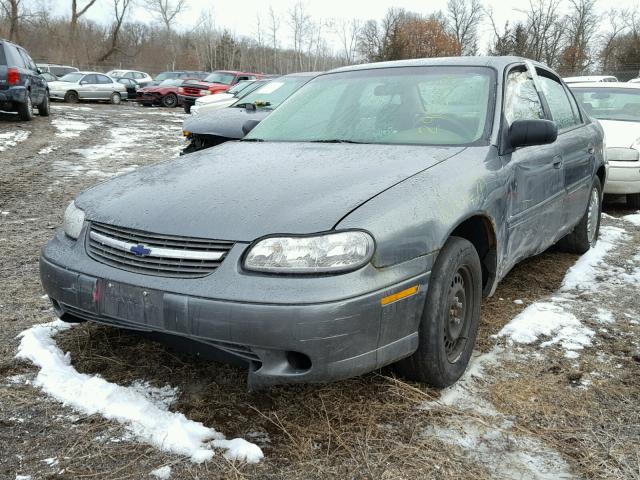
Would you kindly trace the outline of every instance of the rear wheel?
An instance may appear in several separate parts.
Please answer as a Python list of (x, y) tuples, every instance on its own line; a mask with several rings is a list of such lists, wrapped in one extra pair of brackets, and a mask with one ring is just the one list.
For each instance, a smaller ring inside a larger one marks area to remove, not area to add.
[(50, 105), (48, 92), (46, 92), (44, 98), (42, 102), (38, 107), (38, 112), (40, 116), (44, 116), (45, 117), (50, 115)]
[(178, 99), (176, 95), (172, 93), (170, 93), (161, 98), (161, 103), (163, 107), (171, 108), (175, 108), (176, 107), (178, 103)]
[(78, 93), (74, 91), (70, 91), (66, 93), (64, 98), (65, 102), (70, 103), (78, 103), (79, 99)]
[(113, 92), (111, 95), (110, 99), (110, 103), (114, 105), (117, 105), (121, 103), (121, 95), (117, 92)]
[(572, 232), (562, 239), (558, 244), (562, 249), (571, 253), (582, 254), (586, 252), (597, 243), (599, 232), (601, 212), (602, 194), (601, 184), (599, 178), (595, 178), (589, 195), (585, 212), (583, 216)]
[(18, 105), (18, 114), (20, 119), (24, 121), (31, 121), (34, 117), (34, 111), (32, 102), (30, 92), (27, 91), (26, 95), (26, 99), (24, 103)]
[(482, 274), (480, 261), (475, 247), (468, 241), (459, 237), (451, 237), (440, 252), (431, 274), (426, 301), (419, 329), (419, 347), (413, 355), (397, 363), (396, 368), (400, 374), (412, 380), (424, 382), (436, 387), (442, 388), (452, 385), (462, 376), (470, 360), (478, 330), (482, 289)]
[(628, 207), (634, 209), (640, 209), (640, 193), (635, 193), (637, 194), (627, 194), (626, 197), (626, 202)]

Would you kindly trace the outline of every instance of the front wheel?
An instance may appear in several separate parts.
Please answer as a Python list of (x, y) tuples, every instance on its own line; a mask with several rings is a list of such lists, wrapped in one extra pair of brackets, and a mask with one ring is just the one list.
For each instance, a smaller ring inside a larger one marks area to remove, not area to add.
[(121, 103), (121, 96), (118, 92), (114, 92), (113, 94), (112, 92), (110, 99), (110, 103), (114, 105), (117, 105)]
[(451, 237), (445, 244), (438, 256), (431, 274), (425, 306), (419, 327), (419, 345), (417, 350), (409, 357), (400, 361), (396, 365), (397, 372), (411, 380), (423, 382), (439, 388), (448, 387), (457, 381), (467, 368), (474, 347), (479, 323), (482, 288), (482, 274), (480, 261), (475, 247), (468, 241), (459, 237)]
[(161, 98), (161, 103), (163, 107), (172, 108), (176, 107), (178, 103), (178, 99), (176, 95), (172, 93), (170, 93)]
[(74, 103), (72, 104), (78, 103), (79, 99), (78, 93), (74, 91), (70, 91), (65, 94), (64, 101), (67, 103)]
[(595, 177), (588, 199), (585, 212), (583, 216), (572, 232), (562, 239), (558, 244), (563, 250), (580, 255), (585, 253), (592, 247), (596, 245), (598, 238), (600, 225), (602, 202), (602, 188), (599, 178)]
[(46, 117), (50, 115), (50, 104), (48, 92), (47, 92), (42, 102), (38, 107), (38, 112), (40, 116), (42, 116)]
[(27, 92), (25, 102), (21, 104), (19, 104), (18, 109), (18, 115), (21, 120), (26, 121), (31, 121), (34, 117), (34, 112), (30, 92)]

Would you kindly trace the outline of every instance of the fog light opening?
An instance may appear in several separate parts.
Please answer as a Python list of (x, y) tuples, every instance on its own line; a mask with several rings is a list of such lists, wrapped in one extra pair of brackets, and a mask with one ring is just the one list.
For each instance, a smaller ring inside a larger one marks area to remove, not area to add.
[(291, 367), (298, 372), (302, 372), (306, 371), (310, 369), (312, 365), (310, 358), (306, 355), (298, 352), (292, 351), (286, 351), (286, 358)]

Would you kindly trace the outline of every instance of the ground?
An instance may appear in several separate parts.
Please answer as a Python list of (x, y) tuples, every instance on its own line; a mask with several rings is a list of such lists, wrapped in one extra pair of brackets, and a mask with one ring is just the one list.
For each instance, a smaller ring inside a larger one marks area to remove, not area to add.
[(0, 114), (0, 419), (0, 478), (64, 479), (219, 478), (301, 479), (492, 478), (544, 479), (567, 478), (640, 478), (640, 410), (636, 407), (640, 393), (640, 308), (635, 290), (640, 279), (640, 229), (617, 203), (606, 206), (600, 248), (583, 258), (553, 250), (521, 263), (502, 281), (494, 297), (483, 301), (478, 350), (468, 372), (456, 386), (442, 392), (395, 377), (391, 368), (330, 385), (284, 386), (249, 394), (243, 369), (209, 362), (113, 328), (84, 324), (56, 334), (54, 345), (69, 355), (72, 368), (122, 386), (142, 385), (172, 392), (170, 409), (233, 438), (241, 437), (260, 446), (266, 458), (255, 464), (225, 458), (220, 449), (210, 462), (194, 463), (189, 457), (165, 452), (139, 439), (131, 428), (98, 414), (88, 415), (63, 405), (36, 385), (38, 369), (29, 361), (15, 359), (21, 341), (17, 336), (34, 325), (55, 320), (38, 278), (38, 252), (60, 224), (65, 206), (80, 191), (100, 181), (179, 153), (182, 113), (165, 109), (123, 106), (53, 104), (51, 117), (20, 124), (11, 114)]

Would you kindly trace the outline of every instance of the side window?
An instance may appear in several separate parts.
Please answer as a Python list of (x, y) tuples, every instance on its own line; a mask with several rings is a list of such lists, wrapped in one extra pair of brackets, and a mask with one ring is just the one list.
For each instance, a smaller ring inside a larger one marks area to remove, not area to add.
[(82, 80), (81, 83), (90, 84), (96, 84), (97, 82), (97, 80), (96, 75), (90, 74), (92, 75), (85, 75)]
[(33, 61), (28, 53), (23, 49), (19, 49), (20, 53), (22, 56), (24, 61), (27, 68), (35, 72), (37, 71), (37, 68), (34, 61)]
[(570, 128), (580, 123), (576, 117), (568, 96), (560, 82), (550, 77), (543, 71), (539, 71), (539, 78), (543, 94), (545, 95), (553, 120), (556, 124), (559, 130)]
[(132, 72), (127, 72), (122, 76), (125, 78), (134, 78), (134, 73)]
[(6, 48), (5, 52), (7, 57), (7, 65), (19, 68), (26, 68), (25, 61), (19, 53), (16, 47), (15, 47), (10, 44), (8, 44), (4, 47)]
[(569, 99), (570, 104), (574, 113), (575, 118), (577, 119), (577, 123), (581, 124), (583, 121), (582, 116), (578, 107), (577, 102), (573, 94), (569, 88), (565, 86), (564, 87), (565, 91)]
[(516, 120), (521, 120), (544, 119), (545, 115), (536, 89), (533, 81), (529, 76), (525, 69), (509, 71), (506, 84), (504, 102), (504, 114), (509, 126)]
[(135, 72), (135, 78), (138, 79), (144, 79), (145, 77), (145, 75), (144, 74), (139, 72)]
[(110, 84), (114, 82), (108, 77), (104, 75), (96, 75), (97, 79), (97, 83), (102, 84)]

